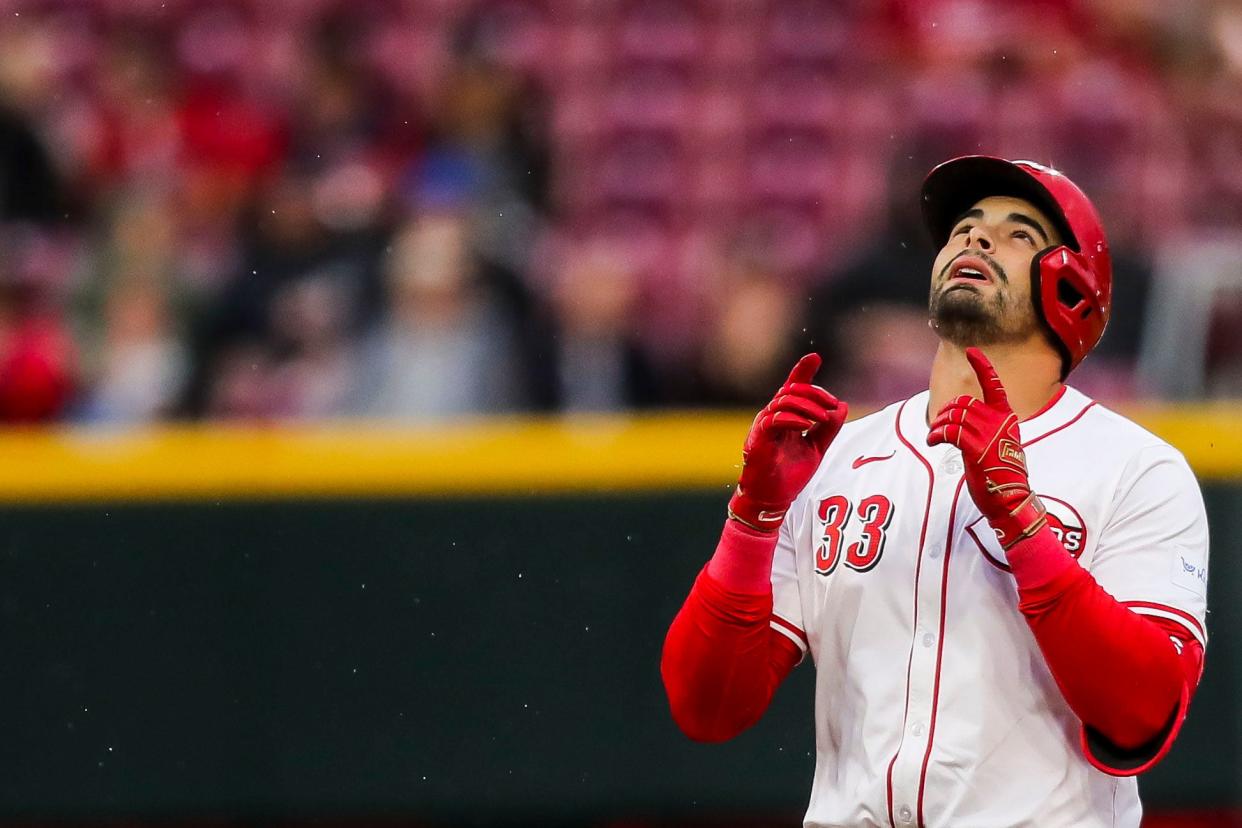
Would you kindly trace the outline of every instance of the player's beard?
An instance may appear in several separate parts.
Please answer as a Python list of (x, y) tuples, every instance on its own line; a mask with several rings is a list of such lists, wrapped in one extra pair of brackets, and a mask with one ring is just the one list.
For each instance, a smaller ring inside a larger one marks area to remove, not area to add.
[(932, 328), (941, 339), (962, 347), (1024, 341), (1035, 329), (1036, 323), (1033, 313), (1022, 313), (1020, 309), (1011, 306), (1007, 292), (1001, 289), (993, 290), (989, 297), (970, 285), (950, 285), (932, 293), (928, 304)]

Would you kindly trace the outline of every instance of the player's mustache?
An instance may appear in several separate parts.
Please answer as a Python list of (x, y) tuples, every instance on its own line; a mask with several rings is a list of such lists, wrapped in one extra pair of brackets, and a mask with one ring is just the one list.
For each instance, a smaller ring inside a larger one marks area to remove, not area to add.
[(942, 269), (938, 275), (938, 281), (942, 281), (952, 266), (958, 259), (968, 255), (976, 257), (982, 260), (994, 271), (1001, 282), (1008, 285), (1008, 279), (1004, 268), (984, 252), (975, 250), (968, 250), (963, 251), (951, 259)]

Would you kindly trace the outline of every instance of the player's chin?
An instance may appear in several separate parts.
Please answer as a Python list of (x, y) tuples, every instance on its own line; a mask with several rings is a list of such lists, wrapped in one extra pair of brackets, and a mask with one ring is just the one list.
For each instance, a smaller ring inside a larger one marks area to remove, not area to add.
[(959, 345), (971, 345), (993, 341), (997, 338), (1000, 327), (998, 310), (985, 300), (978, 290), (964, 284), (959, 290), (957, 286), (943, 290), (934, 297), (930, 309), (931, 326), (939, 337)]
[(930, 310), (934, 322), (947, 317), (962, 317), (968, 319), (983, 319), (990, 315), (981, 290), (976, 285), (958, 282), (949, 282), (933, 295)]

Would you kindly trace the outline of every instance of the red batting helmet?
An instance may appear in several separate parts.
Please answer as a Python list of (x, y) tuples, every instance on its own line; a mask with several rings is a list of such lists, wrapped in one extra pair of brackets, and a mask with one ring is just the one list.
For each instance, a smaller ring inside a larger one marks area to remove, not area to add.
[(1032, 293), (1037, 311), (1062, 354), (1062, 380), (1096, 346), (1104, 331), (1110, 314), (1112, 282), (1111, 260), (1101, 220), (1087, 196), (1075, 184), (1058, 171), (1031, 161), (1013, 161), (987, 156), (964, 156), (944, 162), (933, 169), (924, 182), (921, 203), (924, 219), (938, 247), (944, 247), (957, 220), (977, 202), (989, 196), (1019, 197), (1037, 206), (1052, 220), (1065, 243), (1039, 252), (1032, 263)]

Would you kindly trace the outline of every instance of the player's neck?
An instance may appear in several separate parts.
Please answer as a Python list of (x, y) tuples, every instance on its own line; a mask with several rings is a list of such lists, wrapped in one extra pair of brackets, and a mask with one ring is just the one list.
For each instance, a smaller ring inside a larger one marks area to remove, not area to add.
[[(1044, 408), (1060, 388), (1060, 357), (1050, 349), (1034, 343), (1022, 343), (1015, 345), (983, 345), (982, 350), (993, 364), (1004, 387), (1011, 406), (1020, 419), (1025, 419)], [(933, 416), (949, 401), (964, 394), (980, 397), (982, 393), (975, 375), (966, 358), (963, 348), (941, 340), (933, 362), (930, 380), (929, 416)]]

